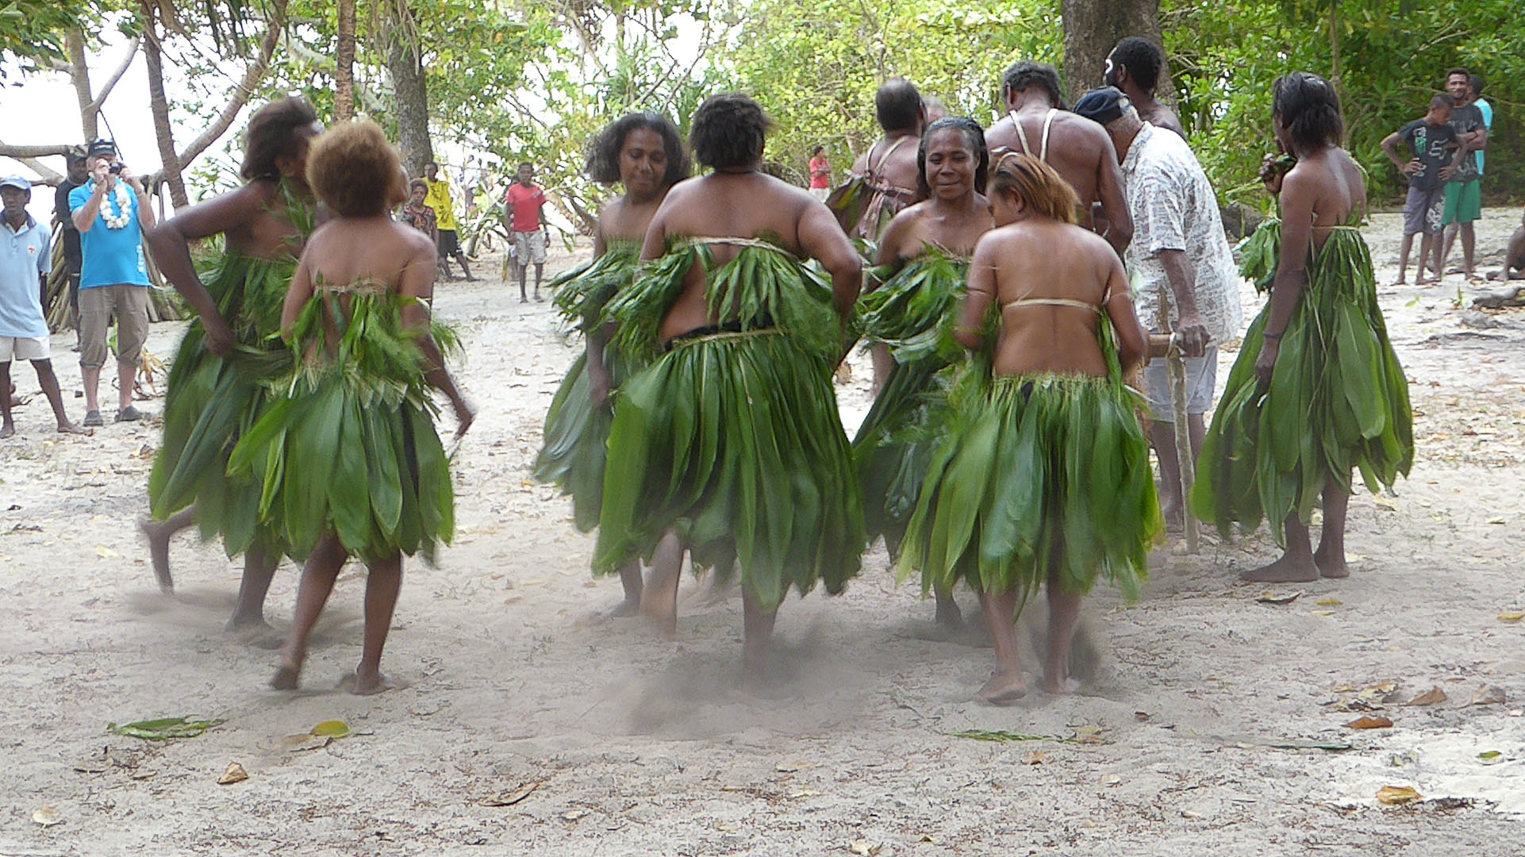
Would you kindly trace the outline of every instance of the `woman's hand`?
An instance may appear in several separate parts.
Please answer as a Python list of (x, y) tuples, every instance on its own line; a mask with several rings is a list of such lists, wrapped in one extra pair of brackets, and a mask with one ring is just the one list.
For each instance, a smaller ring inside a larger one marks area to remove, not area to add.
[(1280, 337), (1269, 337), (1263, 339), (1261, 349), (1254, 366), (1254, 370), (1258, 380), (1260, 389), (1265, 390), (1270, 385), (1279, 351)]

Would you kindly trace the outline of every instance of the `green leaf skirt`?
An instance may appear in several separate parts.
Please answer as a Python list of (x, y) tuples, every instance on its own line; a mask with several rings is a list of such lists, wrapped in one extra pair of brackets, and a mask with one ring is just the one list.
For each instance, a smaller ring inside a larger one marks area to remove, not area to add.
[(739, 568), (741, 581), (767, 610), (780, 605), (791, 585), (806, 594), (819, 581), (836, 594), (859, 569), (865, 539), (861, 496), (852, 469), (851, 451), (842, 427), (830, 378), (833, 364), (777, 329), (718, 334), (674, 341), (672, 350), (620, 387), (613, 413), (595, 566), (597, 573), (612, 573), (635, 556), (648, 557), (664, 533), (672, 528), (690, 550), (696, 567), (714, 567), (723, 580)]
[(1164, 527), (1148, 457), (1148, 444), (1138, 418), (1139, 396), (1115, 380), (1082, 376), (1044, 374), (988, 378), (972, 372), (960, 389), (957, 412), (932, 459), (916, 510), (908, 525), (897, 568), (902, 579), (920, 569), (924, 590), (964, 580), (977, 591), (1021, 591), (1025, 600), (1053, 571), (1065, 592), (1086, 593), (1100, 576), (1135, 600), (1148, 573), (1148, 552)]
[[(581, 532), (589, 532), (598, 525), (601, 512), (608, 436), (613, 422), (611, 403), (595, 408), (590, 401), (586, 350), (577, 357), (560, 384), (545, 418), (543, 428), (543, 444), (534, 464), (533, 475), (539, 481), (556, 485), (572, 497), (575, 525)], [(613, 345), (607, 345), (604, 352), (616, 390), (632, 373), (628, 362)]]
[[(1204, 442), (1191, 499), (1193, 513), (1228, 536), (1234, 522), (1246, 533), (1268, 520), (1279, 544), (1285, 539), (1281, 523), (1293, 514), (1306, 525), (1326, 484), (1350, 491), (1355, 470), (1373, 493), (1409, 472), (1413, 460), (1412, 417), (1406, 377), (1389, 340), (1377, 299), (1371, 261), (1365, 242), (1355, 228), (1339, 227), (1309, 259), (1307, 284), (1285, 330), (1269, 387), (1261, 388), (1253, 369), (1261, 350), (1270, 304), (1251, 323)], [(1279, 252), (1280, 223), (1270, 220), (1254, 236), (1255, 266), (1245, 274), (1265, 282)]]

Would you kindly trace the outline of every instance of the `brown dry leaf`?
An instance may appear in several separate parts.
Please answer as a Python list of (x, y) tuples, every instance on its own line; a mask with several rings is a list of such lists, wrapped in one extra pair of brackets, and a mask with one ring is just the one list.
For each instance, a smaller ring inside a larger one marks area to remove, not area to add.
[(1309, 615), (1317, 617), (1326, 617), (1334, 615), (1335, 611), (1324, 609), (1316, 610), (1309, 611)]
[(1430, 690), (1422, 693), (1416, 696), (1406, 704), (1413, 706), (1423, 706), (1434, 705), (1446, 702), (1449, 699), (1447, 695), (1440, 687), (1436, 686)]
[(1382, 716), (1377, 716), (1365, 715), (1343, 725), (1347, 728), (1358, 729), (1369, 729), (1392, 728), (1393, 722), (1389, 719)]
[(865, 840), (855, 840), (849, 844), (848, 849), (849, 852), (860, 857), (873, 857), (881, 852), (883, 847), (883, 843), (872, 844)]
[(1049, 761), (1049, 755), (1042, 751), (1034, 751), (1025, 758), (1025, 763), (1029, 765), (1038, 765)]
[(1276, 605), (1282, 605), (1289, 604), (1297, 600), (1303, 594), (1303, 590), (1281, 593), (1277, 593), (1270, 590), (1265, 590), (1261, 595), (1257, 596), (1255, 600), (1260, 603)]
[(1422, 796), (1414, 789), (1410, 787), (1403, 787), (1385, 786), (1377, 792), (1377, 798), (1380, 803), (1387, 805), (1401, 805), (1420, 800)]
[(1503, 689), (1495, 686), (1484, 685), (1468, 704), (1474, 706), (1496, 704), (1502, 704), (1506, 702), (1506, 695)]
[(1499, 614), (1497, 617), (1499, 621), (1511, 623), (1519, 622), (1525, 618), (1525, 612), (1505, 612)]
[(54, 808), (50, 806), (44, 806), (34, 811), (32, 815), (32, 820), (37, 824), (43, 827), (49, 827), (61, 823), (62, 819), (58, 811)]
[(1330, 597), (1320, 599), (1315, 602), (1318, 606), (1340, 606), (1343, 602), (1339, 599)]
[(243, 766), (236, 762), (229, 764), (224, 773), (218, 778), (217, 783), (220, 785), (228, 785), (248, 780), (249, 776)]
[(497, 807), (510, 806), (518, 803), (527, 797), (548, 780), (543, 779), (524, 783), (516, 788), (491, 797), (482, 799), (479, 803), (484, 806), (491, 807)]

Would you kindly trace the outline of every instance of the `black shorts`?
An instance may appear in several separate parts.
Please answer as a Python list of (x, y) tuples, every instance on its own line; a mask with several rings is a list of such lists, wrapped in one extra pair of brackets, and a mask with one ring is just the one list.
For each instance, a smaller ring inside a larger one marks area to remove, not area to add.
[(444, 257), (458, 256), (461, 252), (456, 230), (439, 229), (437, 249), (439, 256)]

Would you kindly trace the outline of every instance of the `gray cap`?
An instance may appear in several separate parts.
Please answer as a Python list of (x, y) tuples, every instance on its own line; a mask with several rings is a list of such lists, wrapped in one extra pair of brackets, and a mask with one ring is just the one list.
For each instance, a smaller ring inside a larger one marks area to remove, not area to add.
[(9, 187), (31, 192), (32, 187), (31, 181), (21, 176), (9, 176), (0, 179), (0, 188)]
[(1130, 102), (1127, 96), (1119, 90), (1111, 86), (1090, 90), (1074, 105), (1074, 113), (1105, 126), (1121, 117)]

